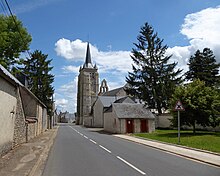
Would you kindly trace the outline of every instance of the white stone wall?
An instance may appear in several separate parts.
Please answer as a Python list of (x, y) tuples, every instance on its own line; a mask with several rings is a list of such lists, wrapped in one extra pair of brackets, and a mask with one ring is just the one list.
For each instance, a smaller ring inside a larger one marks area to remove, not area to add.
[(6, 81), (1, 77), (0, 78), (0, 155), (1, 155), (11, 149), (13, 142), (14, 128), (15, 112), (16, 114), (17, 97), (16, 99), (17, 88)]
[(169, 119), (172, 119), (173, 118), (172, 115), (168, 114), (162, 114), (158, 116), (155, 116), (156, 124), (156, 128), (169, 128), (171, 124)]
[(120, 125), (120, 130), (119, 128), (120, 132), (119, 130), (118, 133), (125, 134), (126, 132), (126, 120), (124, 119), (119, 119), (120, 123), (119, 121)]
[(107, 112), (109, 113), (104, 113), (104, 130), (108, 132), (114, 133), (118, 133), (117, 124), (117, 123), (112, 112)]
[(147, 132), (151, 133), (155, 131), (155, 120), (153, 119), (149, 119), (148, 122), (148, 129), (149, 131)]
[(103, 111), (103, 106), (100, 99), (97, 99), (97, 100), (93, 108), (93, 126), (96, 127), (102, 127), (104, 126), (103, 122), (104, 124), (103, 120), (104, 122)]
[(37, 135), (41, 134), (43, 132), (42, 128), (43, 118), (43, 110), (41, 105), (39, 103), (37, 106), (37, 117), (38, 121), (37, 126), (38, 126), (37, 131)]
[(45, 131), (47, 128), (47, 109), (45, 108), (43, 108), (43, 114), (42, 127), (43, 129), (41, 130)]

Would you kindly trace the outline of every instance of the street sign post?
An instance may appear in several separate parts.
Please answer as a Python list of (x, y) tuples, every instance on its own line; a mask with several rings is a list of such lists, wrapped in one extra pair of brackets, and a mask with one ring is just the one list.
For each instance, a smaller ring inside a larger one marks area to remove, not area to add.
[(185, 110), (181, 102), (179, 101), (181, 100), (178, 100), (175, 106), (175, 109), (173, 110), (178, 111), (178, 144), (180, 144), (180, 111), (184, 111)]

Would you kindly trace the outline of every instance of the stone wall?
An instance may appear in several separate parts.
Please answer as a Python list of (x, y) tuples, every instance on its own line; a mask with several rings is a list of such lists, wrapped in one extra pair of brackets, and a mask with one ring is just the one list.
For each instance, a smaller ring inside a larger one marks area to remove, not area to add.
[(171, 124), (169, 119), (172, 119), (172, 115), (170, 114), (163, 114), (159, 115), (155, 115), (155, 122), (156, 128), (170, 128)]
[(35, 123), (28, 123), (27, 128), (27, 134), (28, 138), (27, 136), (28, 141), (33, 138), (37, 136), (37, 122)]
[(103, 116), (103, 106), (100, 99), (97, 99), (97, 100), (94, 105), (93, 108), (93, 121), (94, 119), (93, 126), (96, 127), (101, 127), (105, 126), (103, 124), (104, 117)]
[(14, 131), (14, 146), (22, 143), (27, 142), (26, 139), (26, 130), (25, 117), (24, 113), (21, 99), (19, 91), (18, 90), (17, 97), (17, 105), (15, 118)]

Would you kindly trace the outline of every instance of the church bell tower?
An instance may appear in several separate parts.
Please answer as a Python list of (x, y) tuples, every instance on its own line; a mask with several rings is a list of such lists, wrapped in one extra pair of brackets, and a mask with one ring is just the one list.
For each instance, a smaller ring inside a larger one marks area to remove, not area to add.
[[(97, 96), (98, 96), (99, 82), (99, 78), (98, 69), (96, 65), (93, 66), (91, 59), (91, 55), (90, 50), (89, 43), (87, 43), (87, 47), (86, 54), (85, 62), (82, 67), (80, 67), (78, 79), (77, 101), (77, 119), (76, 123), (80, 125), (88, 124), (89, 123), (90, 125), (89, 119), (91, 112), (92, 106), (95, 101)], [(86, 121), (87, 119), (87, 123)]]

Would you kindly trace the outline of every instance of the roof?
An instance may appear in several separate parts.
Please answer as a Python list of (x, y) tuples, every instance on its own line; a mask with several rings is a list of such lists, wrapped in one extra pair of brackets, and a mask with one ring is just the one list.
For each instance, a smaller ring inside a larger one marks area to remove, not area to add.
[(117, 99), (115, 97), (107, 96), (100, 96), (99, 95), (98, 100), (99, 98), (104, 107), (108, 107)]
[(119, 87), (121, 88), (114, 89), (106, 92), (101, 96), (116, 96), (119, 91), (124, 89), (124, 87)]
[(150, 111), (150, 110), (145, 108), (144, 105), (140, 104), (124, 103), (114, 103), (113, 102), (112, 107), (115, 112), (117, 116), (117, 118), (124, 119), (130, 118), (139, 119), (155, 119), (155, 117)]
[(128, 103), (136, 103), (132, 100), (133, 99), (129, 97), (127, 96), (116, 100), (114, 103), (125, 103), (123, 102)]
[(91, 57), (89, 43), (87, 45), (86, 58), (85, 62), (83, 66), (83, 68), (94, 68), (91, 61)]
[(2, 72), (6, 79), (13, 84), (16, 84), (20, 86), (23, 86), (21, 82), (16, 78), (7, 70), (0, 64), (0, 72)]

